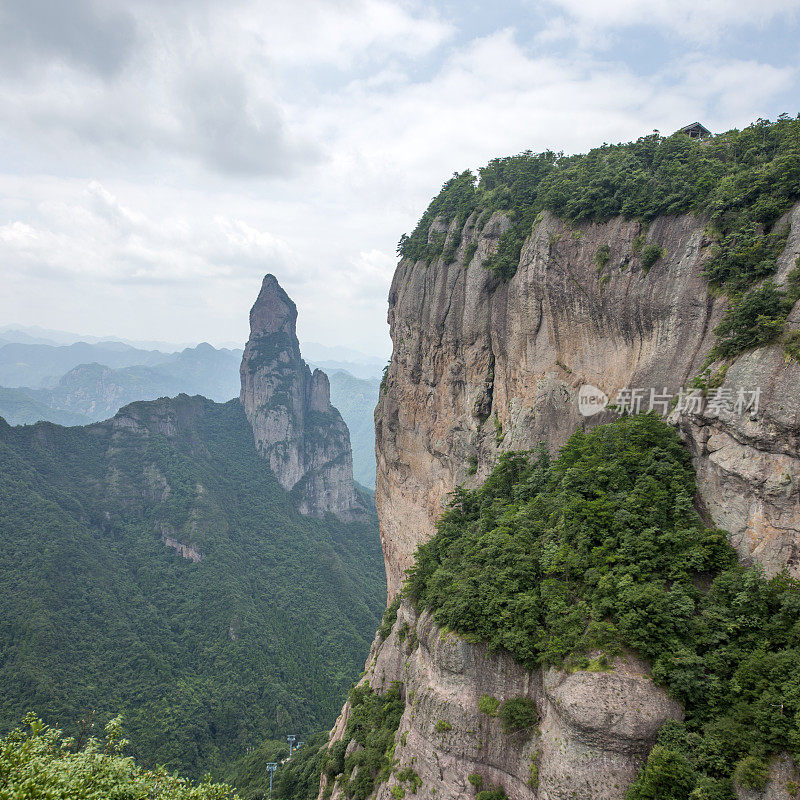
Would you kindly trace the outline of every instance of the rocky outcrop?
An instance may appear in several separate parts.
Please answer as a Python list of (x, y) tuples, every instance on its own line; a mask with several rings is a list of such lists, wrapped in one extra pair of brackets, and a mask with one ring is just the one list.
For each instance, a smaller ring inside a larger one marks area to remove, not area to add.
[[(390, 597), (397, 592), (417, 546), (429, 538), (449, 492), (458, 484), (476, 485), (484, 478), (501, 449), (527, 449), (542, 441), (557, 449), (574, 430), (610, 420), (611, 411), (584, 418), (578, 411), (577, 393), (589, 383), (614, 400), (623, 388), (642, 388), (646, 408), (652, 391), (677, 395), (701, 371), (726, 305), (725, 297), (710, 291), (702, 271), (711, 244), (698, 217), (685, 215), (654, 220), (645, 237), (667, 251), (647, 272), (636, 254), (636, 239), (646, 232), (638, 222), (616, 218), (607, 223), (570, 226), (549, 214), (542, 215), (524, 246), (516, 276), (503, 283), (481, 264), (509, 223), (497, 213), (479, 233), (474, 215), (466, 222), (456, 260), (452, 264), (400, 261), (389, 294), (389, 319), (394, 348), (383, 395), (376, 410), (377, 494)], [(786, 563), (797, 575), (800, 540), (800, 464), (798, 460), (800, 365), (786, 362), (778, 345), (742, 355), (728, 371), (722, 386), (735, 399), (739, 390), (761, 390), (758, 410), (744, 414), (722, 410), (672, 414), (695, 456), (700, 496), (714, 522), (728, 530), (742, 558), (758, 560), (773, 572)], [(800, 252), (800, 204), (785, 218), (792, 230), (779, 266), (783, 280)], [(789, 317), (790, 326), (800, 326), (800, 308)], [(608, 248), (606, 265), (596, 256), (601, 247)], [(467, 265), (462, 258), (474, 251)]]
[[(636, 221), (622, 219), (571, 226), (545, 212), (533, 226), (514, 278), (504, 283), (482, 265), (509, 223), (497, 213), (478, 231), (474, 214), (461, 231), (435, 223), (430, 233), (461, 237), (454, 262), (399, 263), (390, 291), (389, 318), (394, 350), (376, 412), (377, 502), (390, 598), (397, 594), (419, 544), (430, 538), (449, 494), (458, 484), (479, 485), (504, 449), (528, 449), (542, 442), (555, 451), (574, 432), (615, 418), (610, 408), (585, 417), (577, 404), (582, 387), (594, 386), (614, 401), (626, 399), (625, 390), (642, 389), (642, 411), (651, 404), (677, 427), (692, 453), (697, 474), (698, 505), (708, 522), (727, 529), (743, 561), (759, 561), (770, 575), (783, 568), (800, 575), (800, 365), (785, 360), (780, 344), (749, 352), (714, 377), (729, 405), (671, 403), (702, 371), (728, 300), (710, 289), (702, 273), (711, 245), (701, 220), (689, 214), (657, 219), (646, 229)], [(395, 741), (398, 769), (411, 765), (423, 781), (417, 794), (438, 799), (470, 796), (469, 774), (481, 774), (485, 786), (501, 785), (510, 798), (622, 798), (663, 721), (680, 716), (680, 708), (649, 680), (647, 666), (628, 656), (604, 672), (528, 672), (510, 658), (437, 630), (427, 614), (420, 617), (404, 602), (390, 637), (374, 644), (365, 678), (376, 690), (400, 680), (408, 704)], [(502, 699), (524, 695), (537, 703), (539, 726), (524, 736), (507, 734), (476, 706), (483, 693)], [(791, 229), (777, 278), (783, 282), (800, 254), (800, 204), (783, 220)], [(659, 244), (665, 254), (647, 271), (638, 257), (643, 241)], [(396, 770), (375, 796), (389, 799), (398, 780)], [(346, 705), (332, 736), (341, 738), (350, 712)], [(790, 329), (800, 328), (800, 310), (796, 307), (787, 321)], [(758, 407), (747, 407), (758, 390)]]
[(338, 411), (330, 404), (330, 386), (327, 374), (317, 369), (312, 373), (302, 358), (296, 333), (297, 308), (273, 275), (267, 275), (250, 314), (251, 333), (241, 363), (241, 401), (253, 430), (257, 448), (285, 489), (295, 491), (301, 512), (320, 516), (331, 512), (344, 520), (363, 514), (363, 508), (355, 490), (349, 432)]
[[(401, 682), (406, 705), (396, 738), (394, 775), (377, 789), (376, 798), (390, 800), (404, 770), (411, 768), (421, 781), (415, 794), (422, 800), (454, 800), (474, 794), (467, 777), (479, 774), (485, 787), (502, 786), (510, 799), (538, 797), (542, 800), (571, 800), (576, 797), (603, 800), (621, 797), (620, 788), (629, 785), (653, 744), (659, 727), (668, 719), (682, 719), (682, 708), (650, 680), (646, 666), (631, 657), (617, 660), (609, 672), (528, 671), (506, 654), (489, 654), (485, 646), (469, 644), (453, 633), (442, 634), (427, 612), (418, 617), (411, 606), (403, 602), (389, 637), (373, 646), (364, 677), (376, 691), (383, 692), (395, 681)], [(499, 718), (478, 708), (484, 695), (499, 702), (523, 697), (535, 702), (539, 722), (528, 730), (506, 732)], [(341, 737), (349, 712), (347, 705), (333, 732)], [(341, 797), (341, 789), (333, 786), (333, 798)]]

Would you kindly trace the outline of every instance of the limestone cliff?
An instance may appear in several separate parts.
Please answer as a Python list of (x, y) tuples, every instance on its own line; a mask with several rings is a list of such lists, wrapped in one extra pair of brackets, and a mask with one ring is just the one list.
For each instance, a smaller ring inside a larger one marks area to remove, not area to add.
[(330, 386), (327, 374), (317, 369), (312, 373), (301, 357), (296, 331), (297, 308), (273, 275), (267, 275), (250, 313), (251, 332), (242, 358), (240, 399), (253, 430), (257, 449), (267, 461), (283, 487), (297, 494), (300, 511), (317, 516), (332, 513), (344, 519), (362, 515), (363, 509), (355, 490), (349, 432), (337, 409), (330, 404)]
[[(482, 265), (510, 223), (498, 212), (480, 227), (473, 213), (461, 229), (435, 219), (429, 235), (460, 242), (450, 263), (401, 260), (389, 296), (389, 320), (394, 349), (376, 413), (377, 501), (390, 598), (398, 593), (417, 546), (433, 534), (436, 520), (454, 486), (480, 484), (503, 449), (527, 449), (542, 441), (555, 450), (576, 430), (613, 419), (610, 409), (586, 418), (578, 410), (580, 387), (593, 384), (614, 400), (624, 388), (675, 395), (701, 372), (728, 300), (709, 288), (702, 272), (711, 248), (701, 219), (691, 214), (658, 218), (645, 230), (638, 222), (621, 218), (571, 226), (545, 211), (538, 219), (525, 242), (515, 276), (504, 283)], [(419, 617), (405, 600), (389, 637), (374, 643), (365, 678), (377, 690), (398, 679), (407, 703), (396, 741), (397, 767), (411, 766), (419, 776), (418, 796), (442, 799), (469, 796), (468, 774), (480, 774), (488, 785), (501, 785), (510, 798), (622, 798), (664, 720), (680, 716), (682, 710), (651, 682), (646, 665), (631, 657), (618, 661), (611, 672), (528, 672), (510, 659), (436, 629), (427, 614)], [(785, 359), (780, 345), (744, 353), (718, 378), (722, 391), (760, 391), (758, 408), (743, 410), (662, 406), (695, 457), (701, 514), (727, 530), (743, 561), (759, 561), (770, 574), (784, 567), (800, 575), (800, 366)], [(508, 736), (476, 706), (483, 693), (502, 699), (524, 695), (537, 703), (540, 727), (528, 737)], [(791, 226), (776, 281), (783, 282), (800, 253), (800, 204), (781, 221)], [(648, 270), (639, 257), (643, 235), (665, 252)], [(777, 766), (770, 797), (789, 798)], [(389, 798), (398, 779), (397, 772), (377, 789), (377, 797)], [(350, 710), (346, 705), (332, 735), (341, 738)], [(800, 328), (800, 313), (796, 307), (787, 321), (790, 329)], [(601, 267), (596, 253), (609, 248)]]
[[(463, 228), (459, 256), (452, 264), (400, 261), (390, 290), (389, 317), (394, 351), (376, 416), (377, 494), (390, 597), (398, 591), (417, 545), (429, 538), (448, 493), (458, 484), (476, 485), (484, 478), (501, 449), (526, 449), (541, 441), (556, 449), (576, 428), (610, 420), (611, 411), (585, 418), (578, 411), (577, 393), (583, 384), (593, 384), (614, 400), (623, 388), (653, 389), (660, 395), (664, 387), (676, 394), (700, 372), (727, 302), (724, 296), (711, 291), (702, 273), (711, 242), (704, 233), (702, 220), (692, 215), (656, 219), (647, 229), (647, 238), (667, 252), (648, 272), (634, 253), (634, 241), (642, 231), (638, 222), (617, 218), (602, 224), (567, 225), (545, 212), (525, 244), (516, 275), (504, 283), (481, 265), (508, 223), (499, 213), (477, 234), (474, 214)], [(695, 457), (701, 499), (714, 522), (730, 532), (742, 559), (756, 558), (773, 572), (786, 563), (796, 575), (800, 567), (800, 511), (798, 443), (800, 432), (800, 366), (785, 361), (780, 345), (745, 353), (727, 371), (723, 385), (735, 397), (739, 389), (761, 389), (758, 412), (741, 415), (730, 411), (672, 414)], [(785, 279), (800, 251), (800, 204), (786, 217), (791, 229), (777, 279)], [(594, 259), (601, 245), (609, 248), (608, 266), (600, 271)], [(790, 327), (800, 326), (800, 309), (789, 315)]]

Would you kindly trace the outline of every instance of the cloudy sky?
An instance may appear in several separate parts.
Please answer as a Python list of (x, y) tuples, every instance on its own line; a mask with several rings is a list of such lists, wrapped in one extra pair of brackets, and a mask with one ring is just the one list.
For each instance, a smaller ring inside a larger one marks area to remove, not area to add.
[(450, 173), (526, 149), (575, 152), (700, 120), (716, 132), (800, 110), (800, 0), (441, 0), (434, 2), (382, 0), (0, 0), (0, 324), (16, 323), (105, 335), (184, 342), (242, 342), (247, 336), (247, 313), (265, 272), (274, 272), (300, 308), (300, 339), (352, 347), (380, 356), (389, 353), (385, 303), (400, 234), (409, 230)]

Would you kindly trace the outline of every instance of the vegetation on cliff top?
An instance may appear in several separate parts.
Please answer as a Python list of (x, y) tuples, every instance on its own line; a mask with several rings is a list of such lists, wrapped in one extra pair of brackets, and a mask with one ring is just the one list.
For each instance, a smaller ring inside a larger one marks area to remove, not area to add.
[(688, 455), (672, 429), (651, 415), (642, 415), (574, 434), (554, 461), (545, 452), (504, 454), (481, 488), (471, 491), (459, 487), (432, 540), (420, 547), (405, 590), (420, 607), (431, 609), (437, 624), (506, 651), (530, 668), (549, 664), (586, 667), (591, 650), (616, 655), (629, 648), (653, 662), (653, 678), (686, 706), (686, 722), (665, 725), (660, 744), (631, 792), (631, 798), (673, 797), (652, 792), (654, 786), (667, 785), (677, 763), (686, 784), (703, 790), (699, 797), (730, 798), (733, 771), (748, 758), (761, 762), (770, 754), (786, 751), (800, 758), (800, 588), (784, 575), (767, 581), (758, 570), (741, 566), (723, 531), (706, 528), (693, 508), (694, 479)]
[[(506, 280), (517, 271), (521, 250), (539, 214), (546, 209), (568, 222), (603, 221), (619, 215), (647, 222), (661, 215), (694, 212), (708, 220), (707, 231), (715, 243), (705, 269), (709, 282), (731, 294), (733, 307), (748, 303), (746, 292), (758, 281), (775, 274), (778, 258), (785, 245), (787, 231), (775, 223), (800, 197), (800, 114), (795, 120), (784, 115), (774, 122), (760, 120), (743, 130), (734, 130), (700, 141), (679, 133), (664, 138), (656, 132), (629, 144), (603, 145), (584, 154), (568, 156), (547, 151), (493, 159), (475, 175), (469, 171), (454, 174), (433, 200), (412, 233), (400, 238), (398, 255), (429, 263), (442, 256), (447, 263), (455, 260), (466, 220), (475, 211), (475, 224), (467, 255), (472, 259), (475, 239), (494, 212), (503, 212), (512, 223), (484, 265)], [(735, 354), (780, 334), (785, 315), (781, 307), (761, 322), (755, 318), (756, 337), (728, 337), (727, 351)], [(455, 220), (454, 232), (447, 236), (447, 227)]]
[[(92, 709), (98, 726), (122, 712), (132, 755), (146, 768), (159, 763), (188, 775), (229, 774), (232, 762), (263, 741), (330, 727), (363, 663), (380, 616), (385, 587), (376, 521), (345, 524), (330, 516), (324, 520), (300, 515), (253, 444), (253, 435), (238, 400), (222, 405), (186, 396), (130, 406), (123, 420), (82, 428), (61, 428), (50, 423), (12, 429), (0, 420), (0, 692), (0, 734), (15, 726), (29, 709), (72, 735)], [(161, 540), (164, 535), (189, 545), (204, 556), (198, 563), (182, 558)]]

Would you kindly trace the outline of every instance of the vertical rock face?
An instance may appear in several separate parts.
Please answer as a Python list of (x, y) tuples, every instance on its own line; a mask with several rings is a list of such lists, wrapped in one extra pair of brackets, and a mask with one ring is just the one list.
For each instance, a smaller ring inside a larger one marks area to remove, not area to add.
[[(517, 274), (503, 283), (481, 265), (508, 224), (499, 213), (478, 234), (474, 215), (466, 223), (454, 263), (400, 261), (390, 290), (389, 317), (394, 350), (376, 415), (377, 486), (376, 492), (390, 596), (398, 591), (418, 545), (430, 537), (448, 494), (457, 484), (475, 485), (483, 480), (501, 450), (530, 448), (542, 440), (555, 450), (577, 429), (610, 420), (606, 412), (587, 418), (579, 414), (577, 396), (582, 385), (593, 384), (613, 400), (621, 389), (639, 387), (660, 392), (664, 386), (675, 393), (700, 373), (727, 301), (710, 290), (702, 272), (712, 244), (704, 235), (702, 221), (690, 214), (653, 220), (646, 238), (666, 249), (666, 255), (647, 272), (634, 254), (634, 239), (642, 233), (639, 222), (617, 218), (605, 223), (570, 226), (546, 213), (535, 227), (522, 252)], [(800, 365), (785, 362), (780, 344), (741, 355), (728, 370), (722, 387), (736, 397), (739, 388), (761, 390), (759, 410), (750, 414), (720, 412), (672, 416), (695, 456), (700, 495), (714, 523), (729, 530), (743, 560), (758, 560), (772, 573), (785, 565), (800, 575)], [(783, 281), (800, 253), (800, 204), (783, 220), (792, 228), (776, 279)], [(609, 248), (608, 266), (600, 272), (594, 258), (602, 245)], [(800, 326), (800, 308), (789, 316), (789, 328)]]
[[(404, 601), (388, 638), (373, 645), (364, 677), (376, 691), (384, 693), (396, 680), (402, 684), (406, 705), (395, 739), (394, 759), (397, 767), (387, 781), (377, 786), (375, 800), (388, 800), (401, 795), (403, 771), (413, 770), (420, 782), (413, 792), (421, 800), (457, 800), (475, 795), (468, 776), (480, 775), (485, 787), (502, 786), (510, 800), (615, 800), (621, 798), (656, 739), (657, 731), (669, 719), (682, 719), (682, 708), (650, 680), (647, 667), (632, 657), (616, 660), (613, 672), (528, 671), (505, 653), (490, 654), (485, 645), (470, 644), (456, 635), (439, 630), (427, 612), (419, 615)], [(507, 732), (498, 718), (481, 710), (479, 704), (484, 695), (501, 702), (524, 697), (535, 703), (538, 722), (530, 731)], [(346, 706), (333, 731), (333, 739), (342, 737), (351, 709)], [(340, 784), (332, 788), (331, 800), (344, 800)], [(324, 785), (319, 800), (326, 798)]]
[[(676, 392), (701, 372), (727, 301), (710, 290), (702, 272), (711, 247), (700, 220), (689, 214), (653, 220), (646, 238), (666, 250), (666, 255), (645, 271), (633, 243), (644, 232), (638, 222), (622, 219), (570, 226), (545, 212), (530, 233), (514, 278), (503, 283), (481, 264), (509, 223), (498, 213), (478, 232), (474, 214), (460, 231), (434, 224), (431, 233), (461, 238), (452, 263), (400, 261), (390, 290), (389, 317), (394, 350), (376, 412), (377, 502), (390, 597), (397, 595), (418, 545), (429, 539), (449, 494), (457, 485), (478, 486), (502, 451), (528, 449), (543, 441), (555, 451), (575, 430), (611, 420), (611, 411), (584, 418), (577, 405), (580, 388), (591, 383), (613, 400), (623, 388)], [(438, 629), (403, 600), (391, 635), (374, 643), (364, 679), (378, 691), (399, 680), (406, 705), (393, 751), (400, 768), (413, 768), (421, 781), (414, 793), (439, 800), (470, 796), (469, 774), (481, 775), (487, 785), (501, 785), (511, 800), (621, 800), (665, 719), (681, 717), (681, 709), (648, 678), (648, 666), (631, 657), (617, 660), (609, 673), (527, 671), (508, 657)], [(707, 520), (725, 528), (744, 562), (759, 561), (769, 575), (785, 568), (800, 576), (800, 365), (785, 360), (780, 344), (743, 353), (720, 376), (722, 391), (761, 390), (758, 410), (662, 410), (687, 442), (697, 471), (698, 499)], [(483, 693), (501, 700), (523, 695), (536, 703), (540, 724), (527, 734), (509, 735), (476, 706)], [(791, 229), (775, 280), (782, 283), (800, 255), (800, 203), (783, 220)], [(785, 777), (796, 767), (779, 764), (764, 797), (785, 797)], [(397, 771), (374, 792), (377, 799), (403, 795)], [(341, 738), (351, 709), (346, 704), (331, 738)], [(800, 328), (800, 306), (787, 318), (790, 331)], [(599, 269), (595, 257), (600, 247), (608, 247), (608, 263)]]
[(301, 512), (316, 515), (331, 513), (345, 519), (360, 516), (363, 510), (355, 490), (349, 432), (337, 409), (330, 404), (330, 387), (327, 375), (318, 369), (312, 373), (302, 358), (296, 333), (297, 308), (273, 275), (267, 275), (250, 313), (251, 330), (241, 364), (241, 401), (253, 430), (257, 448), (284, 488), (296, 492)]

